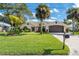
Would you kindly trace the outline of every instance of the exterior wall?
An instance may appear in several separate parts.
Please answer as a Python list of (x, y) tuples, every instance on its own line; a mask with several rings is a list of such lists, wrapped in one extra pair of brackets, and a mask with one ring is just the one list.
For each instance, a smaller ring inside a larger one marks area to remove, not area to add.
[[(66, 31), (68, 27), (66, 24), (62, 23), (57, 23), (47, 22), (49, 23), (44, 23), (43, 27), (44, 26), (45, 27), (45, 31), (48, 32), (50, 32), (50, 28), (51, 28), (51, 33), (53, 31), (54, 32), (58, 32), (56, 31), (61, 32), (66, 32)], [(30, 25), (34, 27), (34, 31), (37, 32), (38, 31), (39, 33), (40, 29), (39, 31), (40, 26), (39, 28), (39, 23), (33, 23)], [(53, 28), (50, 27), (54, 26)]]
[(46, 32), (49, 32), (49, 26), (46, 26), (45, 29)]
[(35, 28), (34, 31), (37, 32), (39, 31), (39, 27), (33, 27)]
[(2, 26), (1, 28), (0, 26), (0, 32), (4, 31), (3, 30)]
[[(34, 31), (36, 32), (40, 32), (40, 27), (34, 27)], [(44, 32), (48, 32), (48, 28), (47, 30), (46, 26), (44, 26), (43, 29)]]
[(65, 26), (64, 28), (64, 32), (67, 32), (67, 28)]

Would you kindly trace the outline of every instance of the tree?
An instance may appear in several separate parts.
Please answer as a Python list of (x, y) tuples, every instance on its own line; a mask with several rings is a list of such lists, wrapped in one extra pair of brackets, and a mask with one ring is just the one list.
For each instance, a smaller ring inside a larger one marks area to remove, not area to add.
[(24, 15), (26, 15), (33, 16), (31, 11), (30, 11), (25, 3), (18, 3), (17, 5), (17, 2), (13, 8), (13, 12), (11, 13), (15, 13), (18, 17), (23, 17), (24, 19)]
[[(0, 10), (3, 10), (6, 11), (6, 12), (3, 13), (5, 14), (6, 18), (8, 19), (13, 28), (14, 27), (13, 30), (11, 31), (13, 33), (15, 32), (16, 33), (17, 29), (20, 29), (17, 27), (22, 24), (26, 21), (24, 20), (24, 15), (29, 15), (29, 16), (32, 16), (32, 12), (28, 9), (27, 5), (23, 3), (19, 3), (17, 4), (17, 3), (2, 3), (0, 4)], [(14, 29), (15, 29), (15, 30)], [(12, 31), (13, 31), (13, 32)]]
[(24, 21), (22, 17), (18, 17), (13, 15), (8, 15), (9, 19), (10, 22), (12, 26), (18, 26), (24, 23)]
[(32, 12), (30, 11), (25, 3), (1, 3), (0, 6), (0, 10), (3, 10), (7, 11), (3, 13), (9, 15), (14, 15), (14, 14), (20, 18), (24, 18), (24, 15), (27, 15), (32, 16)]
[(40, 4), (36, 9), (36, 16), (38, 20), (39, 18), (40, 22), (40, 32), (42, 35), (43, 31), (42, 30), (43, 20), (49, 17), (50, 15), (50, 10), (48, 6), (44, 4)]
[(72, 9), (68, 9), (67, 14), (67, 19), (72, 19), (73, 27), (73, 33), (74, 35), (75, 26), (74, 28), (75, 22), (79, 22), (79, 8), (70, 8)]

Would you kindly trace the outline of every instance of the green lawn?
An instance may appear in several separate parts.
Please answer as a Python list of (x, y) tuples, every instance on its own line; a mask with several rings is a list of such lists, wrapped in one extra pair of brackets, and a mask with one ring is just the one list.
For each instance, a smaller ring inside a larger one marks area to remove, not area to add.
[(0, 34), (0, 55), (10, 55), (8, 54), (13, 55), (31, 55), (29, 54), (34, 55), (41, 55), (45, 54), (60, 55), (67, 55), (69, 53), (69, 49), (66, 45), (65, 49), (62, 49), (62, 44), (58, 39), (54, 37), (50, 34), (44, 34), (40, 35), (39, 33), (29, 32), (31, 33), (27, 32), (29, 33), (22, 33), (21, 35), (15, 36), (4, 36), (2, 35), (3, 33)]
[(79, 35), (79, 32), (74, 32), (74, 35)]

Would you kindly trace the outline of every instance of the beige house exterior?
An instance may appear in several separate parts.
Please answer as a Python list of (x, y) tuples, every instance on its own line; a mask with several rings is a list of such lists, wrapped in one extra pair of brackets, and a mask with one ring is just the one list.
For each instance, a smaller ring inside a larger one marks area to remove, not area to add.
[[(45, 27), (45, 31), (52, 32), (67, 32), (68, 26), (65, 24), (61, 22), (56, 22), (58, 23), (52, 22), (43, 22), (43, 27)], [(33, 31), (37, 32), (38, 30), (39, 32), (40, 22), (30, 22), (29, 24), (33, 30)]]

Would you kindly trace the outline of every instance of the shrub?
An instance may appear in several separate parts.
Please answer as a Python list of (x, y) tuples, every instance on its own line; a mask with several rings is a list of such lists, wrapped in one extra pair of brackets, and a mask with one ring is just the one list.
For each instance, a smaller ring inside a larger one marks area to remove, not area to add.
[(13, 27), (9, 30), (11, 31), (8, 31), (8, 34), (11, 35), (20, 34), (22, 31), (18, 28), (20, 27)]
[(25, 32), (30, 32), (30, 29), (26, 27), (24, 27), (23, 30)]

